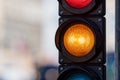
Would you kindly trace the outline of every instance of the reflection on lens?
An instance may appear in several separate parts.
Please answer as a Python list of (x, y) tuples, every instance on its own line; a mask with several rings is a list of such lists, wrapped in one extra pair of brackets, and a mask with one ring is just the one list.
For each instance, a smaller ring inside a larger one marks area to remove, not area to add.
[(79, 73), (75, 74), (73, 74), (66, 79), (68, 80), (91, 80), (91, 79), (88, 75)]

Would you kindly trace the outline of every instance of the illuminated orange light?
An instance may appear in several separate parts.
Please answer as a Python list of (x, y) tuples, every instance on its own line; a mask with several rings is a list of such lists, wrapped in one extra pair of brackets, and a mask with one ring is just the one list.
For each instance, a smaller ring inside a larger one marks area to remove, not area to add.
[(74, 56), (79, 56), (77, 57), (81, 56), (84, 56), (88, 54), (89, 54), (89, 53), (92, 49), (94, 47), (95, 41), (94, 33), (92, 31), (89, 27), (83, 24), (76, 24), (74, 25), (69, 28), (68, 29), (65, 33), (64, 36), (64, 45), (66, 49), (70, 54)]

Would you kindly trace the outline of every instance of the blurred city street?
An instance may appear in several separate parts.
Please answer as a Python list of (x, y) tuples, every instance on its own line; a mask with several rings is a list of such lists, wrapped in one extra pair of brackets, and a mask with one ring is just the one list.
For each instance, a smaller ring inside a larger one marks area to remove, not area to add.
[[(0, 80), (57, 80), (58, 72), (57, 73), (58, 59), (58, 51), (55, 45), (55, 34), (58, 27), (58, 18), (59, 20), (58, 11), (58, 1), (56, 0), (0, 0)], [(114, 80), (114, 61), (115, 41), (115, 0), (107, 0), (107, 13), (106, 11), (107, 26), (106, 30), (107, 30), (106, 36), (107, 40), (106, 39), (107, 45), (106, 44), (107, 51), (108, 55), (112, 55), (112, 58), (108, 56), (107, 67), (108, 65), (108, 75), (107, 73), (108, 79), (106, 80)], [(112, 59), (112, 61), (108, 61)]]

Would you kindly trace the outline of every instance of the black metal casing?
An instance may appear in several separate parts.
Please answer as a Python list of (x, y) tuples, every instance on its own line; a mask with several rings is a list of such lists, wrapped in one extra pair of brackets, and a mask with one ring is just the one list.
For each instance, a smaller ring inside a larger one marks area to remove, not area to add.
[[(60, 26), (56, 34), (56, 45), (59, 50), (59, 63), (62, 64), (78, 63), (78, 64), (83, 62), (83, 64), (104, 64), (106, 61), (106, 41), (105, 36), (106, 38), (105, 32), (106, 34), (105, 24), (106, 26), (105, 22), (105, 18), (103, 17), (94, 17), (88, 18), (74, 17), (66, 18), (62, 17), (64, 18), (60, 18), (59, 22)], [(78, 22), (79, 24), (79, 22), (87, 24), (88, 23), (95, 33), (94, 33), (96, 37), (96, 41), (94, 49), (90, 52), (90, 55), (83, 57), (76, 57), (71, 55), (65, 50), (62, 37), (64, 36), (65, 28), (71, 24), (72, 22), (74, 23)], [(68, 23), (69, 25), (67, 25)]]
[[(78, 65), (73, 65), (75, 66), (71, 65), (62, 65), (59, 67), (59, 71), (60, 75), (58, 80), (60, 80), (64, 79), (65, 80), (66, 76), (70, 76), (69, 75), (70, 74), (74, 74), (75, 72), (79, 72), (79, 69), (81, 72), (81, 69), (84, 74), (84, 72), (87, 73), (91, 78), (91, 80), (104, 80), (106, 79), (106, 67), (104, 65), (94, 66)], [(93, 79), (93, 78), (94, 78), (95, 79)], [(67, 75), (67, 74), (68, 74), (68, 75)]]
[[(55, 39), (56, 47), (58, 48), (59, 52), (59, 64), (60, 62), (59, 71), (59, 76), (58, 80), (66, 80), (68, 75), (72, 74), (72, 72), (76, 71), (81, 72), (82, 70), (83, 74), (85, 70), (85, 73), (91, 76), (91, 80), (106, 80), (106, 65), (105, 67), (106, 59), (106, 20), (104, 16), (106, 12), (106, 0), (92, 0), (91, 4), (90, 4), (86, 7), (80, 9), (69, 6), (66, 0), (58, 0), (59, 4), (59, 13), (60, 17), (59, 22), (59, 27), (56, 33)], [(95, 38), (95, 44), (93, 48), (89, 53), (88, 55), (80, 57), (77, 57), (69, 54), (69, 52), (65, 49), (63, 41), (63, 37), (67, 29), (72, 25), (76, 24), (77, 23), (81, 23), (86, 25), (93, 31)]]

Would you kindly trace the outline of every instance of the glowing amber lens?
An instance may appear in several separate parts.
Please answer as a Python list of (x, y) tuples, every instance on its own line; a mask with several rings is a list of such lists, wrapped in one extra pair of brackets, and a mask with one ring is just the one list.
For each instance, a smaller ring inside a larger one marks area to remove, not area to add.
[(88, 54), (89, 54), (89, 53), (92, 49), (94, 47), (95, 41), (94, 33), (92, 31), (89, 27), (83, 24), (76, 24), (74, 25), (69, 28), (68, 29), (65, 33), (64, 36), (64, 45), (66, 49), (71, 55), (78, 56), (84, 56)]

